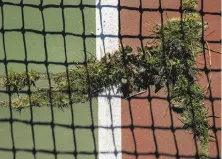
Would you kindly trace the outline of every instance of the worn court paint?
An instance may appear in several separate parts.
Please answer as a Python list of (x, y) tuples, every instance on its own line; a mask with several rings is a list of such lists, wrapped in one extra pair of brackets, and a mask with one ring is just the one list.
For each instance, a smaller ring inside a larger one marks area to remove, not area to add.
[[(115, 89), (110, 91), (108, 90), (102, 93), (103, 97), (102, 96), (98, 97), (98, 118), (99, 116), (98, 122), (100, 127), (99, 130), (99, 159), (121, 159), (122, 157), (121, 153), (117, 153), (116, 157), (114, 151), (121, 151), (121, 129), (112, 129), (112, 127), (121, 127), (121, 98), (117, 97), (113, 97), (112, 95), (117, 95)], [(96, 16), (96, 35), (100, 35), (96, 42), (96, 54), (98, 59), (101, 59), (105, 52), (112, 52), (118, 49), (118, 37), (117, 39), (118, 33), (118, 11), (117, 7), (118, 3), (118, 0), (96, 0), (97, 7)], [(108, 35), (115, 36), (117, 37), (111, 38), (107, 37), (103, 39), (103, 35)], [(106, 128), (103, 127), (108, 127)]]

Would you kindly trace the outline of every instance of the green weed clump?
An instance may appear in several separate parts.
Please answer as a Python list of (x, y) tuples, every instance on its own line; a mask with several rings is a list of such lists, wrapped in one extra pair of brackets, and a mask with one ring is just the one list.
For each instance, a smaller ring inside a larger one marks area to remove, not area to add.
[[(192, 132), (194, 137), (198, 138), (200, 149), (199, 154), (201, 158), (207, 158), (208, 154), (208, 145), (210, 138), (208, 133), (209, 129), (207, 116), (207, 112), (204, 106), (204, 96), (203, 91), (197, 83), (197, 77), (199, 70), (195, 67), (197, 55), (200, 53), (202, 32), (202, 28), (207, 29), (207, 23), (202, 24), (201, 19), (196, 11), (197, 8), (195, 0), (183, 0), (183, 6), (184, 12), (182, 21), (180, 18), (169, 19), (162, 25), (157, 25), (152, 29), (156, 37), (153, 43), (145, 46), (144, 48), (138, 48), (136, 54), (130, 46), (121, 48), (113, 53), (107, 53), (100, 61), (92, 56), (86, 61), (86, 65), (77, 66), (67, 72), (58, 73), (53, 76), (51, 88), (39, 88), (35, 83), (40, 77), (39, 73), (31, 71), (28, 74), (9, 71), (8, 78), (4, 77), (0, 79), (1, 83), (6, 87), (8, 91), (13, 91), (17, 93), (30, 83), (38, 88), (28, 96), (23, 96), (12, 100), (10, 104), (12, 108), (20, 109), (31, 106), (57, 106), (61, 108), (66, 107), (74, 103), (84, 102), (88, 101), (91, 97), (96, 97), (108, 87), (116, 86), (121, 93), (126, 97), (135, 92), (148, 89), (151, 85), (155, 85), (155, 93), (167, 86), (172, 110), (182, 115), (182, 120), (184, 128)], [(8, 102), (2, 101), (0, 105), (7, 106)]]

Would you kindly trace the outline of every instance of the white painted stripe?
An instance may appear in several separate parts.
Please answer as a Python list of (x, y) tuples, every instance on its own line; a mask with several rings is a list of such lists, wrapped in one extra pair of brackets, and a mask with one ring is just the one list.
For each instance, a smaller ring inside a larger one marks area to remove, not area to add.
[[(117, 6), (118, 4), (118, 0), (96, 0), (96, 5), (101, 6), (101, 8), (97, 8), (96, 13), (96, 35), (102, 35), (96, 41), (96, 55), (98, 59), (102, 58), (105, 52), (113, 52), (119, 48), (119, 42), (118, 38), (108, 38), (102, 39), (103, 35), (113, 35), (117, 36), (119, 27), (118, 26), (118, 16), (119, 18)], [(98, 97), (98, 122), (99, 126), (109, 127), (110, 129), (112, 123), (114, 127), (117, 126), (121, 127), (121, 98), (117, 97), (112, 97), (112, 95), (119, 95), (114, 93), (116, 89), (110, 93), (108, 90), (105, 92), (101, 93), (101, 95), (107, 95), (107, 97), (101, 97), (103, 96)], [(122, 159), (122, 153), (115, 156), (114, 152), (116, 147), (117, 152), (122, 150), (121, 137), (121, 129), (113, 129), (115, 130), (109, 129), (99, 128), (98, 132), (99, 138), (99, 159)], [(116, 7), (104, 7), (104, 5), (110, 5)], [(111, 152), (109, 153), (102, 153), (104, 152)], [(112, 98), (110, 100), (108, 96)], [(113, 132), (114, 134), (114, 140), (113, 137)], [(110, 118), (112, 114), (112, 119)]]

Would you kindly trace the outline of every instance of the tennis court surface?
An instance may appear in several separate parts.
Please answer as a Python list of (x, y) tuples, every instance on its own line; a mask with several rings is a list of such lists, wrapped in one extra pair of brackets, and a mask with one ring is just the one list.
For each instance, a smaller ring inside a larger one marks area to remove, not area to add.
[[(142, 94), (125, 100), (120, 94), (115, 94), (112, 89), (104, 92), (97, 98), (92, 98), (89, 102), (75, 104), (63, 109), (51, 106), (45, 107), (32, 107), (24, 109), (20, 112), (7, 107), (0, 107), (0, 159), (121, 159), (188, 158), (196, 158), (198, 153), (192, 135), (183, 129), (179, 120), (180, 116), (169, 109), (166, 93), (162, 92), (155, 94), (152, 89)], [(39, 72), (47, 78), (43, 78), (35, 84), (40, 87), (50, 88), (53, 83), (52, 76), (57, 73), (66, 71), (80, 65), (84, 65), (87, 59), (94, 55), (98, 60), (107, 52), (112, 52), (125, 45), (130, 45), (135, 49), (142, 46), (152, 38), (151, 29), (154, 24), (160, 24), (168, 18), (180, 17), (180, 1), (172, 0), (0, 0), (0, 77), (4, 76), (11, 70), (18, 72), (26, 72), (33, 69)], [(221, 158), (221, 77), (221, 55), (215, 54), (209, 55), (206, 50), (204, 54), (199, 56), (197, 65), (201, 70), (200, 84), (205, 87), (211, 81), (208, 93), (205, 98), (205, 102), (210, 114), (210, 133), (215, 137), (215, 141), (209, 144), (209, 158), (216, 159)], [(220, 24), (221, 20), (220, 9), (221, 1), (198, 0), (198, 5), (202, 18), (208, 22), (209, 27), (208, 32), (204, 34), (204, 41), (208, 41), (210, 48), (217, 51), (221, 50)], [(5, 88), (0, 88), (0, 101), (13, 99), (18, 96), (14, 93), (11, 98)], [(29, 91), (35, 91), (34, 86), (21, 90), (21, 96), (28, 96)], [(211, 68), (209, 64), (209, 57), (212, 61)]]

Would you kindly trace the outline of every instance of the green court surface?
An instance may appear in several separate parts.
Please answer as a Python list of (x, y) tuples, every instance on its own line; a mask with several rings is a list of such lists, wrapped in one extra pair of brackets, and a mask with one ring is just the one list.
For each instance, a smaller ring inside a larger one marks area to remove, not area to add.
[[(84, 51), (84, 42), (86, 47), (86, 51), (95, 55), (96, 49), (96, 38), (83, 38), (78, 35), (82, 35), (84, 31), (87, 36), (96, 31), (95, 8), (84, 7), (83, 12), (77, 7), (64, 9), (65, 25), (65, 32), (69, 34), (64, 37), (61, 35), (63, 28), (62, 9), (58, 7), (47, 7), (43, 10), (43, 14), (45, 22), (45, 31), (57, 34), (45, 34), (46, 51), (44, 48), (43, 22), (41, 12), (39, 8), (24, 6), (24, 28), (30, 30), (25, 33), (25, 44), (24, 46), (23, 35), (20, 30), (22, 27), (22, 7), (18, 5), (11, 5), (11, 3), (16, 4), (20, 4), (21, 0), (3, 0), (3, 15), (0, 12), (0, 28), (5, 29), (4, 36), (0, 32), (0, 60), (3, 61), (6, 53), (6, 60), (14, 60), (23, 61), (27, 58), (28, 61), (45, 62), (47, 53), (48, 58), (48, 62), (57, 62), (64, 63), (65, 59), (65, 47), (68, 62), (83, 62), (85, 58)], [(58, 159), (74, 159), (73, 154), (67, 154), (64, 152), (72, 153), (77, 150), (77, 159), (91, 159), (95, 158), (93, 152), (97, 150), (98, 142), (98, 133), (96, 128), (93, 132), (90, 126), (98, 124), (98, 104), (97, 99), (93, 99), (92, 104), (92, 113), (90, 110), (90, 104), (86, 103), (76, 104), (72, 106), (73, 110), (73, 115), (70, 108), (66, 108), (62, 110), (57, 108), (53, 108), (54, 118), (52, 118), (51, 107), (33, 107), (33, 120), (34, 124), (30, 124), (31, 116), (30, 108), (21, 111), (21, 113), (17, 111), (12, 111), (13, 119), (25, 121), (26, 122), (13, 122), (13, 127), (14, 145), (16, 150), (16, 159), (35, 159), (32, 150), (34, 146), (32, 132), (32, 127), (34, 127), (34, 134), (36, 153), (36, 159), (53, 159), (56, 157), (52, 153), (54, 148), (51, 124), (52, 120), (55, 124), (54, 130), (55, 136), (55, 145)], [(10, 159), (13, 155), (12, 148), (13, 144), (11, 134), (10, 122), (0, 122), (0, 158), (5, 159)], [(21, 63), (14, 63), (9, 62), (6, 68), (21, 72), (26, 70), (25, 64)], [(65, 65), (49, 64), (49, 73), (53, 73), (65, 71)], [(27, 69), (33, 69), (43, 73), (47, 72), (45, 65), (41, 64), (34, 64), (30, 62)], [(10, 114), (9, 108), (0, 107), (0, 119), (10, 119)], [(61, 0), (43, 0), (43, 6), (51, 4), (60, 6)], [(77, 6), (82, 0), (64, 0), (64, 4)], [(23, 4), (30, 4), (39, 6), (41, 0), (23, 0)], [(0, 75), (5, 75), (5, 65), (1, 61), (0, 66)], [(96, 0), (83, 0), (82, 3), (94, 5)], [(38, 86), (48, 86), (48, 80), (38, 82)], [(7, 100), (9, 95), (0, 93), (0, 100)], [(72, 116), (74, 125), (78, 127), (72, 130)], [(78, 152), (85, 152), (93, 154), (91, 155), (85, 155)], [(4, 50), (3, 36), (5, 43), (5, 53)], [(25, 55), (25, 48), (27, 51), (27, 57)], [(94, 134), (96, 142), (94, 142), (93, 136)], [(3, 150), (3, 148), (8, 149), (8, 151)], [(66, 45), (63, 43), (65, 38)], [(29, 152), (25, 150), (31, 150)]]

